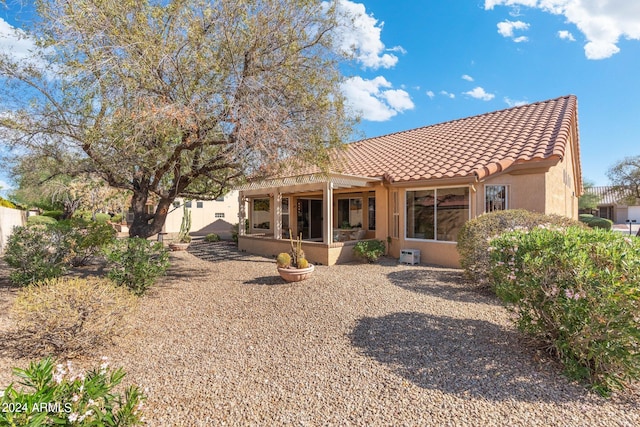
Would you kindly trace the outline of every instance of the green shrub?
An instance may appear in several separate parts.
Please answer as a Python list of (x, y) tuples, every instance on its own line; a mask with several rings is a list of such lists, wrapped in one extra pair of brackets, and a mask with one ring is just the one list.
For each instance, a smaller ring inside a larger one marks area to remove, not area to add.
[(48, 230), (55, 230), (60, 233), (65, 242), (65, 247), (68, 248), (69, 253), (67, 258), (70, 265), (75, 266), (85, 265), (108, 245), (115, 241), (116, 232), (111, 225), (94, 221), (88, 221), (78, 218), (60, 221), (56, 224), (48, 226)]
[(111, 222), (117, 224), (121, 224), (124, 217), (123, 218), (123, 214), (119, 213), (120, 214), (116, 214), (111, 218)]
[(95, 221), (102, 223), (106, 223), (111, 220), (111, 216), (109, 214), (105, 213), (96, 213), (95, 216)]
[(50, 217), (55, 219), (57, 220), (61, 220), (63, 216), (63, 211), (61, 210), (50, 210), (48, 211), (43, 211), (41, 215), (46, 217)]
[(126, 316), (135, 307), (136, 299), (128, 290), (118, 287), (107, 279), (94, 278), (86, 279), (65, 277), (45, 281), (25, 287), (19, 291), (12, 308), (12, 313), (18, 329), (29, 341), (31, 354), (47, 354), (51, 351), (60, 355), (73, 355), (82, 354), (108, 342), (114, 337), (121, 335), (126, 331)]
[(32, 215), (27, 218), (27, 225), (45, 225), (58, 223), (56, 219), (51, 217), (40, 215)]
[(569, 376), (590, 383), (595, 390), (605, 395), (612, 390), (623, 388), (629, 381), (640, 377), (640, 270), (640, 240), (600, 230), (591, 230), (572, 227), (565, 230), (534, 229), (528, 232), (513, 232), (504, 234), (492, 241), (492, 270), (497, 295), (507, 303), (516, 314), (518, 327), (554, 349)]
[[(238, 242), (239, 228), (240, 224), (239, 223), (235, 223), (232, 227), (231, 233), (232, 237), (232, 240), (237, 243)], [(245, 218), (245, 233), (247, 233), (249, 229), (249, 220)]]
[(464, 224), (457, 237), (457, 249), (460, 255), (460, 263), (468, 279), (483, 285), (489, 284), (491, 278), (490, 267), (489, 241), (503, 232), (520, 229), (529, 229), (542, 225), (550, 225), (560, 227), (579, 225), (579, 222), (568, 218), (556, 215), (546, 215), (525, 210), (505, 210), (482, 215)]
[(144, 424), (142, 411), (145, 394), (136, 386), (130, 386), (124, 389), (124, 396), (114, 390), (123, 380), (125, 373), (121, 368), (114, 370), (110, 369), (107, 361), (103, 360), (102, 365), (87, 372), (76, 372), (70, 362), (55, 365), (54, 359), (48, 358), (38, 362), (31, 362), (27, 369), (14, 369), (14, 375), (18, 377), (22, 386), (19, 390), (11, 383), (0, 396), (0, 403), (3, 409), (0, 413), (0, 426), (47, 426), (58, 425), (69, 426), (73, 425), (92, 426), (131, 426)]
[(598, 228), (606, 230), (611, 230), (614, 222), (608, 219), (586, 214), (583, 214), (579, 216), (580, 221), (584, 223), (591, 228)]
[(361, 258), (365, 259), (369, 262), (374, 262), (381, 256), (385, 253), (385, 242), (381, 240), (366, 240), (364, 241), (360, 241), (356, 243), (353, 249), (355, 255)]
[(169, 265), (169, 254), (160, 242), (151, 242), (145, 239), (137, 238), (126, 238), (128, 239), (117, 240), (105, 250), (109, 269), (108, 277), (118, 284), (127, 287), (136, 295), (140, 296), (151, 286), (155, 283), (158, 278), (165, 273)]
[(217, 234), (213, 233), (209, 233), (211, 234), (207, 234), (204, 239), (207, 242), (216, 242), (220, 241), (220, 237)]
[(15, 284), (21, 286), (46, 279), (58, 277), (65, 273), (67, 268), (69, 251), (67, 242), (59, 231), (48, 226), (40, 226), (16, 227), (8, 241), (4, 258), (7, 263), (13, 270), (10, 274), (10, 280)]
[(0, 197), (0, 206), (3, 207), (14, 209), (16, 209), (17, 208), (15, 204), (10, 201)]

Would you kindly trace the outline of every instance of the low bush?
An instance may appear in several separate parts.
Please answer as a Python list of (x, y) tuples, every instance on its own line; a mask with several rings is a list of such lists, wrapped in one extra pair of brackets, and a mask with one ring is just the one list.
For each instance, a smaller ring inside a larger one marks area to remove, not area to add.
[(140, 296), (151, 286), (155, 283), (160, 276), (164, 275), (169, 265), (169, 254), (160, 242), (151, 242), (145, 239), (137, 238), (126, 238), (128, 239), (117, 240), (104, 251), (106, 256), (109, 270), (107, 276), (118, 284), (127, 287), (136, 295)]
[(527, 230), (542, 225), (549, 225), (558, 227), (579, 226), (580, 222), (556, 215), (546, 215), (525, 210), (507, 210), (505, 211), (498, 211), (482, 215), (464, 224), (457, 237), (457, 249), (460, 255), (460, 263), (468, 279), (483, 285), (489, 285), (491, 279), (490, 264), (489, 241), (504, 232), (518, 229)]
[(78, 218), (61, 221), (58, 224), (50, 226), (49, 230), (58, 230), (63, 236), (69, 251), (68, 261), (73, 266), (78, 266), (85, 265), (102, 251), (107, 246), (115, 241), (116, 233), (114, 228), (109, 224), (93, 221), (88, 221)]
[(48, 216), (38, 215), (32, 215), (27, 218), (27, 225), (46, 225), (58, 223), (56, 219)]
[(614, 222), (608, 219), (586, 214), (582, 214), (579, 216), (579, 220), (584, 223), (591, 228), (598, 228), (606, 230), (611, 230)]
[(14, 375), (19, 378), (19, 382), (23, 387), (16, 389), (12, 383), (0, 395), (0, 403), (3, 409), (0, 413), (0, 426), (45, 426), (59, 425), (68, 426), (72, 425), (93, 426), (127, 426), (142, 425), (144, 422), (142, 410), (146, 395), (136, 386), (128, 386), (122, 395), (114, 390), (123, 380), (125, 373), (121, 368), (112, 371), (105, 359), (100, 367), (84, 372), (76, 372), (70, 362), (55, 365), (54, 359), (47, 358), (39, 362), (31, 362), (27, 369), (14, 369)]
[(12, 308), (12, 313), (19, 331), (27, 338), (32, 347), (27, 350), (34, 354), (47, 354), (51, 352), (61, 355), (75, 355), (84, 353), (108, 342), (114, 337), (121, 335), (126, 331), (126, 316), (135, 306), (136, 298), (125, 289), (117, 287), (110, 280), (97, 278), (87, 279), (65, 277), (46, 281), (23, 288), (19, 291)]
[(15, 204), (12, 202), (1, 197), (0, 198), (0, 205), (1, 207), (5, 207), (13, 209), (15, 209), (17, 208)]
[(214, 233), (209, 233), (211, 234), (207, 234), (204, 239), (207, 242), (217, 242), (221, 240), (219, 236), (220, 235), (218, 235)]
[(123, 218), (123, 214), (119, 213), (120, 214), (116, 214), (111, 217), (111, 222), (115, 224), (121, 224), (124, 217)]
[(365, 259), (369, 262), (374, 262), (381, 256), (385, 253), (385, 242), (381, 240), (366, 240), (364, 241), (360, 241), (356, 243), (353, 249), (355, 255), (361, 258)]
[(554, 350), (569, 376), (590, 383), (595, 390), (605, 395), (613, 390), (622, 388), (632, 380), (640, 377), (640, 281), (640, 240), (600, 230), (591, 230), (572, 227), (565, 230), (537, 228), (527, 232), (512, 232), (503, 234), (491, 242), (491, 260), (496, 294), (505, 301), (516, 315), (518, 327), (547, 345)]
[(93, 216), (95, 217), (95, 221), (101, 223), (106, 223), (111, 220), (111, 216), (109, 214), (105, 213), (97, 213)]
[(46, 217), (50, 217), (55, 219), (56, 220), (61, 220), (63, 217), (63, 211), (61, 210), (50, 210), (48, 211), (43, 211), (41, 215)]
[(10, 274), (10, 279), (15, 285), (22, 286), (46, 279), (58, 277), (65, 273), (67, 269), (69, 252), (67, 242), (56, 229), (51, 228), (52, 226), (40, 226), (16, 227), (8, 240), (4, 259), (13, 270)]

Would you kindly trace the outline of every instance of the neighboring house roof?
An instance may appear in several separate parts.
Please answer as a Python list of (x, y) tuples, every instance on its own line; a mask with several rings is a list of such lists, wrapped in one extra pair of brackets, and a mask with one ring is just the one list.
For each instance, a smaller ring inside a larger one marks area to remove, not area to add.
[(620, 204), (625, 205), (626, 203), (624, 199), (631, 195), (631, 191), (610, 186), (598, 186), (596, 187), (592, 187), (585, 189), (585, 194), (594, 194), (600, 197), (598, 205), (613, 205)]
[[(547, 160), (561, 161), (569, 150), (568, 146), (573, 139), (575, 143), (573, 155), (576, 163), (576, 188), (582, 188), (577, 127), (577, 99), (573, 94), (554, 99), (405, 131), (346, 144), (343, 150), (336, 150), (331, 156), (330, 170), (351, 176), (384, 178), (390, 182), (405, 182), (457, 178), (482, 179), (516, 165), (527, 164)], [(323, 173), (317, 166), (310, 166), (291, 171), (290, 175), (308, 175)]]

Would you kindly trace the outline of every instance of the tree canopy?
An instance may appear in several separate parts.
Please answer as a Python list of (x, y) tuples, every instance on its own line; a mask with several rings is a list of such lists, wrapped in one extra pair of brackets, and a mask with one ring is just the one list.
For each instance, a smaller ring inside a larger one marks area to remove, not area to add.
[[(324, 164), (328, 148), (339, 146), (349, 133), (352, 122), (343, 108), (344, 99), (340, 89), (339, 58), (332, 47), (332, 31), (338, 23), (332, 3), (309, 0), (145, 0), (40, 0), (36, 2), (38, 17), (26, 33), (37, 42), (38, 50), (27, 58), (0, 55), (0, 138), (11, 143), (18, 155), (40, 160), (65, 158), (63, 162), (49, 162), (51, 175), (89, 173), (104, 179), (110, 186), (131, 191), (134, 217), (130, 235), (147, 237), (161, 231), (169, 208), (175, 197), (206, 199), (217, 197), (236, 181), (293, 158)], [(146, 213), (151, 195), (157, 202), (156, 212)]]
[(614, 187), (622, 192), (630, 194), (627, 198), (626, 202), (630, 204), (635, 204), (640, 198), (640, 156), (636, 156), (626, 157), (612, 166), (608, 171), (607, 175)]

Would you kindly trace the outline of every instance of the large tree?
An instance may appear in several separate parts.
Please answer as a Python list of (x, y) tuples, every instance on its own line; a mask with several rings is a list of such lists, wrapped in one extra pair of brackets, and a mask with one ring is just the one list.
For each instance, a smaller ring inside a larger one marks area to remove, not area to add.
[(622, 193), (628, 195), (625, 199), (625, 202), (629, 204), (636, 204), (640, 198), (640, 156), (634, 156), (630, 157), (626, 157), (612, 166), (607, 172), (607, 175), (613, 187)]
[[(337, 21), (332, 3), (309, 0), (37, 0), (37, 18), (26, 34), (38, 42), (38, 54), (25, 59), (0, 55), (0, 137), (18, 148), (17, 154), (49, 158), (72, 157), (83, 166), (79, 169), (97, 174), (114, 187), (131, 191), (134, 220), (130, 230), (132, 236), (147, 237), (161, 231), (169, 208), (176, 197), (205, 199), (217, 197), (245, 175), (259, 173), (286, 159), (295, 158), (321, 164), (326, 161), (328, 148), (337, 146), (347, 137), (351, 123), (344, 110), (338, 59), (332, 48), (331, 35)], [(152, 195), (158, 203), (154, 213), (146, 213)]]

